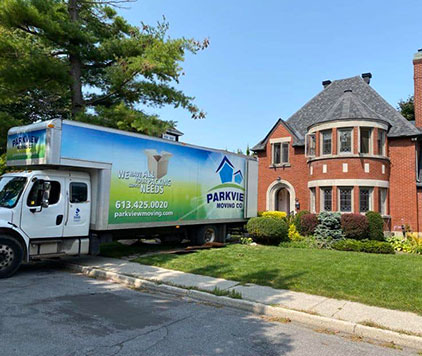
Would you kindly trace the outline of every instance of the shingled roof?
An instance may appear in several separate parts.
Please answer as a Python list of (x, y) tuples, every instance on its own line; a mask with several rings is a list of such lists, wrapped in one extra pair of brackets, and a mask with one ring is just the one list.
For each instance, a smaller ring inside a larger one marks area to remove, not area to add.
[[(304, 138), (309, 127), (320, 122), (343, 119), (354, 119), (358, 118), (382, 120), (392, 125), (388, 133), (388, 137), (415, 136), (422, 134), (416, 127), (409, 122), (393, 107), (388, 103), (368, 84), (359, 76), (334, 81), (308, 102), (285, 122), (295, 134), (296, 139), (293, 144), (301, 146), (304, 145)], [(269, 134), (251, 149), (254, 151), (264, 150), (269, 136)]]

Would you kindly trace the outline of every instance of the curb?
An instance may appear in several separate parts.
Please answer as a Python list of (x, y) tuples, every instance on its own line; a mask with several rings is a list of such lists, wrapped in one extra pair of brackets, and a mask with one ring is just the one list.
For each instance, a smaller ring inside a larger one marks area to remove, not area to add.
[(69, 263), (63, 263), (66, 268), (93, 278), (104, 279), (111, 280), (129, 287), (146, 289), (146, 290), (191, 298), (195, 300), (238, 309), (256, 314), (274, 318), (286, 318), (298, 323), (313, 327), (321, 328), (326, 330), (342, 332), (360, 337), (410, 348), (422, 350), (422, 337), (404, 334), (394, 331), (371, 327), (351, 322), (306, 313), (280, 307), (275, 307), (255, 302), (239, 299), (235, 299), (224, 296), (217, 296), (213, 294), (196, 290), (182, 288), (129, 276), (113, 272), (106, 271), (95, 267), (90, 267)]

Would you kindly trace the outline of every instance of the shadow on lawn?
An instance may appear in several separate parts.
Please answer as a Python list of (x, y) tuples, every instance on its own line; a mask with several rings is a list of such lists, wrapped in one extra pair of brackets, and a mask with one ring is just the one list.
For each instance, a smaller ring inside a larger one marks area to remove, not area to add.
[[(271, 287), (278, 289), (290, 289), (292, 282), (294, 283), (299, 277), (306, 274), (306, 272), (298, 272), (287, 275), (281, 275), (279, 270), (271, 268), (260, 269), (252, 272), (242, 271), (237, 268), (235, 268), (228, 262), (219, 262), (200, 267), (194, 267), (190, 268), (185, 265), (181, 270), (184, 272), (195, 274), (232, 280), (237, 281), (243, 284), (251, 283)], [(143, 264), (153, 265), (166, 268), (165, 264), (172, 261), (175, 261), (183, 256), (173, 255), (161, 255), (145, 258), (140, 258), (133, 261)], [(176, 266), (172, 269), (178, 269)]]

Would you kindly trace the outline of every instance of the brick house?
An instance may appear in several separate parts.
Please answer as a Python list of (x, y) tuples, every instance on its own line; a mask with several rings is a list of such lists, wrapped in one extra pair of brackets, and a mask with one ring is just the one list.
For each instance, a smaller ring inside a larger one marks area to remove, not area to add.
[(259, 162), (258, 187), (258, 211), (275, 210), (290, 212), (305, 210), (317, 213), (324, 211), (338, 211), (344, 213), (363, 213), (369, 210), (379, 211), (384, 217), (387, 231), (401, 231), (402, 225), (409, 225), (413, 231), (422, 231), (422, 159), (421, 151), (422, 133), (422, 49), (414, 55), (415, 111), (415, 122), (408, 121), (370, 86), (371, 73), (367, 73), (351, 78), (323, 82), (324, 89), (308, 102), (286, 121), (279, 119), (264, 139), (251, 149), (257, 154)]

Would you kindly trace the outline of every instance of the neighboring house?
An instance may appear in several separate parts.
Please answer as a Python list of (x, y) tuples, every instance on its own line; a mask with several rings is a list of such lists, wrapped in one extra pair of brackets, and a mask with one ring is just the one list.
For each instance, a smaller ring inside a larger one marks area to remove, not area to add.
[(172, 141), (174, 141), (178, 142), (180, 136), (183, 136), (183, 132), (180, 131), (174, 128), (168, 128), (164, 134), (162, 134), (162, 138)]
[(422, 49), (414, 56), (415, 88), (415, 122), (409, 122), (377, 93), (370, 85), (371, 73), (340, 80), (322, 82), (325, 88), (286, 121), (279, 119), (266, 137), (252, 149), (259, 157), (258, 210), (277, 210), (292, 212), (307, 210), (317, 213), (324, 211), (338, 211), (344, 213), (364, 213), (369, 210), (379, 211), (383, 216), (388, 230), (401, 231), (402, 225), (409, 225), (413, 231), (422, 231), (422, 159), (421, 152), (422, 130)]

